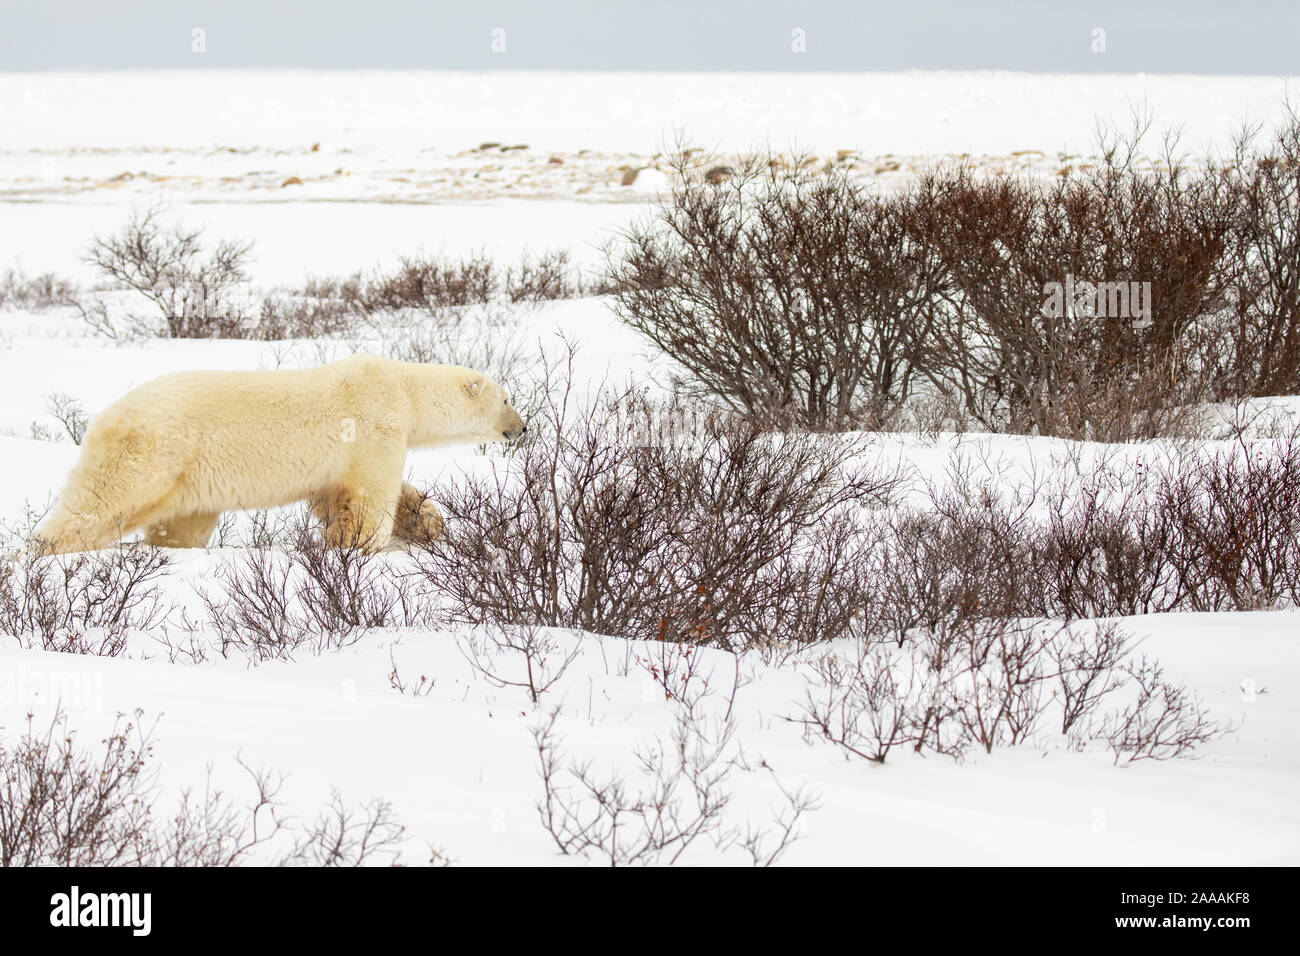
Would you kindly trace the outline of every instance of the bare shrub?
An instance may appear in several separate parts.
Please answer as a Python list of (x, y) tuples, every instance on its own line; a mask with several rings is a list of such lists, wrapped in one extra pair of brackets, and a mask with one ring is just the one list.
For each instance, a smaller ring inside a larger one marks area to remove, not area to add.
[(64, 393), (54, 392), (46, 396), (47, 408), (49, 412), (62, 426), (75, 445), (80, 445), (89, 424), (90, 417), (86, 412), (83, 405), (75, 398)]
[(139, 711), (131, 721), (119, 717), (105, 741), (104, 753), (97, 757), (75, 748), (62, 714), (57, 713), (46, 731), (35, 731), (30, 715), (26, 732), (15, 744), (0, 743), (0, 866), (56, 865), (63, 866), (134, 864), (147, 852), (150, 825), (148, 804), (137, 798), (152, 783), (143, 772), (152, 747), (151, 730), (138, 726)]
[(1144, 655), (1137, 663), (1128, 665), (1123, 669), (1137, 687), (1137, 699), (1121, 711), (1107, 715), (1100, 730), (1115, 755), (1115, 763), (1130, 763), (1145, 759), (1164, 760), (1186, 755), (1202, 744), (1218, 738), (1231, 731), (1231, 726), (1211, 719), (1201, 703), (1189, 689), (1166, 680), (1161, 666)]
[(445, 308), (488, 303), (499, 294), (502, 282), (499, 267), (484, 253), (479, 253), (468, 259), (456, 261), (424, 256), (403, 257), (397, 270), (389, 275), (379, 275), (366, 282), (361, 294), (362, 303), (370, 311), (393, 311), (416, 308), (438, 316)]
[(1023, 560), (1032, 524), (1028, 514), (1033, 500), (1005, 503), (995, 489), (959, 484), (943, 492), (931, 490), (931, 510), (897, 512), (887, 517), (879, 548), (880, 625), (900, 646), (915, 629), (937, 634), (975, 621), (1013, 616), (1022, 610), (1032, 570)]
[(775, 845), (765, 839), (769, 832), (748, 826), (744, 830), (728, 822), (727, 811), (733, 799), (726, 786), (738, 763), (727, 755), (734, 725), (701, 722), (680, 711), (670, 739), (635, 749), (639, 778), (631, 787), (622, 776), (597, 777), (590, 761), (566, 763), (555, 727), (560, 712), (556, 711), (534, 730), (544, 793), (537, 806), (543, 825), (563, 854), (593, 858), (610, 866), (645, 865), (673, 865), (696, 843), (706, 843), (723, 852), (740, 846), (756, 865), (772, 865), (799, 837), (797, 821), (816, 806), (816, 799), (803, 791), (784, 791), (788, 806), (777, 816)]
[(969, 739), (989, 752), (999, 743), (1014, 745), (1024, 743), (1034, 731), (1039, 717), (1048, 704), (1042, 689), (1049, 676), (1043, 667), (1043, 638), (1034, 626), (1004, 620), (987, 622), (958, 631), (956, 648), (948, 649), (952, 660), (961, 662), (957, 681), (959, 704), (956, 714)]
[(182, 663), (192, 665), (208, 662), (213, 647), (209, 639), (191, 626), (183, 617), (184, 625), (174, 630), (165, 627), (157, 630), (152, 636), (160, 647), (168, 662), (174, 664)]
[(247, 768), (254, 790), (254, 799), (242, 806), (209, 782), (200, 796), (192, 788), (183, 791), (173, 812), (159, 813), (157, 772), (150, 767), (156, 726), (141, 726), (142, 711), (128, 717), (120, 715), (103, 743), (102, 755), (81, 747), (62, 713), (56, 713), (47, 729), (36, 731), (30, 714), (24, 734), (12, 743), (0, 738), (0, 866), (231, 866), (255, 862), (255, 855), (275, 852), (274, 862), (281, 865), (352, 866), (378, 862), (396, 862), (404, 831), (386, 802), (377, 799), (358, 810), (350, 809), (335, 790), (327, 808), (308, 827), (296, 827), (286, 818), (278, 795), (283, 779)]
[(1180, 531), (1176, 546), (1169, 555), (1188, 605), (1195, 610), (1250, 610), (1300, 604), (1300, 432), (1293, 432), (1281, 442), (1242, 447), (1193, 462), (1182, 474), (1167, 476), (1160, 490), (1160, 506), (1170, 512)]
[[(934, 688), (926, 686), (932, 674), (917, 658), (867, 641), (858, 641), (852, 651), (818, 653), (805, 666), (808, 682), (799, 715), (791, 719), (803, 725), (807, 734), (817, 736), (839, 746), (848, 753), (875, 763), (884, 763), (892, 748), (911, 744), (914, 750), (933, 749), (942, 738), (933, 725)], [(938, 748), (952, 756), (960, 756), (960, 746)]]
[[(938, 310), (917, 363), (934, 382), (961, 395), (970, 413), (988, 428), (1114, 441), (1159, 437), (1185, 427), (1185, 404), (1201, 396), (1204, 385), (1190, 361), (1189, 334), (1215, 310), (1222, 295), (1222, 260), (1231, 211), (1213, 179), (1191, 173), (1169, 142), (1159, 164), (1140, 170), (1136, 152), (1145, 130), (1139, 124), (1129, 136), (1102, 136), (1099, 161), (1084, 175), (1057, 178), (1050, 186), (1026, 177), (981, 177), (961, 167), (935, 171), (922, 178), (913, 201), (912, 228), (942, 264), (945, 308)], [(1093, 305), (1062, 301), (1053, 309), (1048, 283), (1066, 284), (1068, 276), (1097, 287)], [(1150, 282), (1149, 314), (1139, 321), (1131, 307), (1129, 282)]]
[(690, 371), (685, 387), (720, 398), (734, 408), (756, 416), (790, 418), (817, 430), (871, 427), (907, 396), (914, 373), (913, 342), (930, 322), (933, 261), (913, 240), (902, 204), (876, 195), (841, 171), (819, 176), (798, 163), (775, 164), (758, 157), (719, 185), (706, 176), (707, 160), (685, 149), (674, 159), (675, 187), (652, 223), (632, 227), (611, 259), (609, 277), (619, 318)]
[(302, 648), (316, 653), (351, 645), (372, 629), (415, 625), (427, 619), (425, 610), (406, 582), (395, 576), (387, 562), (359, 541), (327, 546), (305, 520), (295, 525), (295, 550), (281, 552), (253, 549), (218, 571), (219, 592), (205, 591), (200, 594), (223, 656), (236, 651), (253, 663), (269, 660), (291, 660)]
[(504, 626), (491, 623), (474, 632), (457, 635), (457, 646), (475, 671), (496, 687), (520, 687), (526, 691), (532, 704), (537, 705), (542, 695), (555, 685), (581, 653), (581, 641), (568, 648), (543, 629), (535, 626)]
[(257, 321), (249, 330), (249, 336), (266, 340), (280, 340), (302, 338), (318, 338), (351, 332), (366, 313), (361, 276), (357, 275), (342, 279), (309, 278), (303, 288), (283, 295), (269, 295), (263, 299)]
[[(133, 317), (127, 334), (152, 334), (170, 338), (239, 337), (247, 318), (237, 288), (247, 277), (245, 271), (252, 245), (225, 239), (204, 255), (201, 230), (188, 230), (178, 224), (166, 229), (160, 221), (161, 207), (134, 212), (128, 224), (116, 235), (94, 238), (85, 259), (105, 277), (141, 294), (156, 307), (158, 314), (153, 320)], [(92, 325), (102, 325), (103, 314), (97, 322), (91, 314)], [(117, 331), (109, 327), (100, 331)]]
[[(704, 664), (699, 645), (661, 641), (647, 644), (643, 653), (634, 654), (635, 660), (643, 672), (662, 690), (665, 700), (675, 701), (684, 708), (688, 715), (699, 716), (702, 702), (712, 693), (712, 668)], [(740, 655), (736, 655), (737, 679)]]
[[(222, 789), (212, 786), (211, 773), (200, 794), (192, 787), (182, 791), (175, 810), (167, 817), (162, 828), (140, 832), (139, 862), (162, 866), (208, 866), (231, 867), (246, 861), (256, 849), (278, 835), (285, 825), (278, 811), (277, 796), (282, 779), (276, 780), (269, 773), (246, 768), (254, 788), (254, 798), (246, 805), (236, 804)], [(149, 801), (154, 776), (151, 771), (148, 783), (139, 787), (141, 804)]]
[(304, 865), (318, 867), (355, 867), (382, 862), (396, 864), (400, 856), (400, 849), (406, 829), (397, 821), (390, 802), (377, 798), (362, 806), (359, 810), (348, 807), (338, 790), (334, 788), (328, 805), (295, 841), (293, 847), (278, 861), (280, 865)]
[(535, 260), (525, 253), (517, 265), (507, 268), (503, 282), (506, 297), (512, 302), (539, 302), (576, 297), (582, 294), (581, 281), (571, 266), (568, 253), (562, 250), (554, 250), (539, 255)]
[(1213, 370), (1216, 397), (1284, 395), (1300, 393), (1300, 121), (1293, 104), (1287, 103), (1287, 116), (1267, 148), (1259, 148), (1257, 133), (1249, 130), (1238, 138), (1230, 164), (1221, 172), (1233, 211), (1226, 268), (1228, 307), (1225, 317), (1210, 328), (1204, 338), (1207, 366)]
[(79, 291), (75, 285), (50, 273), (29, 276), (20, 271), (11, 268), (6, 270), (0, 281), (0, 309), (19, 309), (36, 313), (63, 306), (76, 306), (79, 301)]
[(447, 535), (419, 555), (420, 568), (431, 589), (447, 598), (454, 618), (472, 624), (488, 621), (569, 628), (645, 639), (706, 644), (732, 649), (766, 641), (790, 627), (787, 615), (796, 615), (797, 639), (811, 640), (844, 632), (854, 625), (866, 600), (856, 573), (845, 573), (856, 539), (848, 511), (885, 498), (897, 479), (858, 464), (862, 441), (823, 442), (816, 434), (766, 432), (753, 420), (715, 413), (699, 420), (693, 434), (663, 441), (639, 437), (622, 399), (579, 402), (564, 383), (544, 387), (547, 406), (530, 420), (529, 437), (503, 465), (438, 489), (435, 500), (447, 521)]
[(1081, 726), (1089, 720), (1106, 697), (1126, 683), (1126, 679), (1119, 666), (1127, 654), (1129, 635), (1113, 622), (1099, 625), (1095, 630), (1082, 633), (1072, 628), (1062, 628), (1044, 647), (1055, 665), (1062, 716), (1061, 732), (1066, 735), (1077, 725)]
[(1180, 607), (1185, 599), (1184, 585), (1172, 557), (1183, 549), (1183, 528), (1160, 488), (1168, 482), (1168, 472), (1138, 465), (1123, 475), (1104, 468), (1079, 478), (1076, 486), (1048, 498), (1046, 526), (1037, 530), (1027, 562), (1036, 569), (1042, 603), (1032, 611), (1071, 619), (1156, 613)]
[(169, 560), (166, 551), (135, 542), (96, 552), (46, 556), (38, 552), (25, 552), (16, 561), (0, 562), (0, 634), (15, 638), (20, 646), (58, 652), (107, 656), (126, 654), (129, 636), (160, 626), (167, 618), (172, 608), (163, 601), (162, 579), (168, 574)]

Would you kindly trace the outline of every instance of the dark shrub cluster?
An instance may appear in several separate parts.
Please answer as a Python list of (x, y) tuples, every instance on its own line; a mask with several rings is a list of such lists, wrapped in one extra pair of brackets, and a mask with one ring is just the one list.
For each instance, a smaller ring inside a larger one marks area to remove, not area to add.
[[(459, 260), (433, 256), (405, 257), (394, 271), (337, 278), (312, 278), (300, 289), (272, 293), (256, 300), (244, 288), (253, 244), (226, 240), (205, 251), (201, 230), (164, 225), (160, 207), (136, 213), (118, 234), (94, 239), (86, 258), (107, 280), (143, 295), (155, 308), (155, 314), (113, 321), (102, 298), (80, 309), (94, 330), (109, 335), (276, 340), (341, 335), (373, 324), (377, 316), (422, 310), (441, 324), (455, 324), (458, 309), (473, 305), (533, 303), (588, 294), (599, 290), (585, 281), (562, 249), (535, 257), (525, 254), (518, 263), (504, 266), (482, 253)], [(0, 308), (10, 301), (29, 307), (76, 303), (75, 290), (49, 275), (30, 280), (9, 273), (0, 285)]]
[(910, 634), (901, 645), (864, 639), (806, 653), (803, 667), (808, 678), (803, 702), (788, 719), (802, 725), (809, 740), (829, 741), (849, 755), (882, 764), (895, 749), (960, 757), (973, 747), (990, 753), (996, 746), (1021, 744), (1057, 728), (1074, 750), (1100, 745), (1112, 751), (1116, 762), (1179, 757), (1231, 731), (1231, 726), (1212, 718), (1190, 689), (1167, 679), (1160, 665), (1144, 656), (1133, 659), (1130, 636), (1113, 623), (1080, 629), (1005, 618), (996, 620), (955, 622)]
[(843, 174), (813, 175), (798, 166), (767, 166), (756, 162), (719, 186), (684, 159), (671, 201), (662, 208), (657, 226), (632, 231), (624, 259), (613, 267), (617, 309), (622, 319), (689, 370), (699, 391), (720, 397), (742, 412), (765, 417), (795, 415), (804, 426), (845, 429), (871, 422), (908, 395), (916, 371), (910, 339), (927, 317), (931, 262), (910, 234), (904, 205), (874, 194)]
[(256, 323), (246, 330), (246, 336), (266, 340), (280, 340), (300, 338), (316, 338), (347, 333), (353, 329), (359, 316), (365, 313), (361, 306), (361, 281), (358, 276), (344, 279), (309, 278), (302, 289), (290, 293), (270, 295), (263, 299)]
[(927, 174), (910, 197), (910, 231), (935, 258), (941, 279), (932, 323), (917, 332), (913, 354), (931, 381), (960, 398), (965, 408), (984, 428), (1113, 441), (1149, 438), (1170, 432), (1182, 405), (1201, 397), (1201, 383), (1187, 346), (1198, 324), (1208, 319), (1222, 294), (1220, 268), (1228, 226), (1227, 212), (1213, 180), (1189, 174), (1172, 156), (1151, 170), (1136, 169), (1134, 153), (1110, 146), (1092, 171), (1046, 183), (1026, 179), (980, 178), (962, 169)]
[(1207, 369), (1218, 384), (1216, 396), (1297, 394), (1300, 390), (1300, 122), (1294, 120), (1277, 132), (1273, 144), (1261, 150), (1250, 135), (1239, 140), (1231, 163), (1222, 174), (1232, 216), (1228, 233), (1226, 283), (1231, 290), (1227, 309), (1207, 331), (1228, 341), (1226, 348), (1215, 343), (1209, 350)]
[(1164, 465), (1099, 468), (1036, 502), (1008, 500), (993, 488), (959, 488), (934, 495), (933, 509), (881, 518), (887, 530), (875, 538), (880, 542), (881, 619), (888, 632), (901, 637), (912, 627), (934, 628), (937, 622), (1002, 617), (1089, 618), (1179, 611), (1252, 610), (1300, 605), (1300, 433), (1279, 441), (1235, 446), (1211, 455), (1192, 455)]
[(201, 596), (222, 657), (236, 654), (255, 664), (267, 660), (291, 660), (304, 651), (317, 653), (355, 643), (370, 629), (417, 625), (427, 621), (427, 611), (415, 589), (409, 587), (385, 560), (368, 548), (364, 540), (345, 541), (335, 548), (325, 543), (314, 523), (303, 514), (290, 521), (281, 534), (289, 546), (284, 550), (252, 549), (241, 559), (225, 564), (218, 574), (217, 588), (204, 591)]
[(609, 281), (620, 318), (682, 366), (684, 387), (759, 417), (793, 416), (807, 428), (838, 430), (881, 427), (909, 401), (943, 398), (985, 429), (1117, 441), (1173, 434), (1187, 427), (1186, 405), (1205, 399), (1295, 392), (1300, 338), (1300, 120), (1293, 116), (1266, 147), (1243, 136), (1233, 162), (1186, 164), (1169, 144), (1153, 164), (1136, 153), (1144, 132), (1101, 138), (1099, 158), (1048, 181), (1027, 176), (978, 173), (963, 165), (940, 166), (898, 191), (882, 193), (843, 169), (820, 170), (779, 156), (752, 162), (721, 182), (706, 176), (707, 162), (686, 151), (678, 161), (678, 183), (652, 222), (632, 227), (611, 257)]
[(433, 500), (446, 518), (447, 535), (419, 554), (420, 569), (433, 593), (442, 596), (454, 618), (469, 623), (560, 626), (633, 638), (691, 642), (735, 649), (763, 644), (780, 633), (811, 642), (843, 634), (858, 620), (866, 597), (865, 565), (855, 560), (862, 532), (855, 518), (862, 506), (884, 504), (897, 479), (890, 473), (862, 465), (862, 441), (829, 441), (802, 431), (771, 432), (749, 418), (727, 413), (701, 413), (683, 428), (686, 406), (674, 405), (652, 418), (652, 407), (634, 395), (584, 401), (562, 388), (546, 388), (549, 404), (530, 420), (530, 440), (490, 475), (461, 478), (433, 492)]
[(482, 252), (461, 260), (429, 256), (404, 257), (395, 271), (376, 275), (360, 283), (357, 298), (359, 306), (367, 312), (392, 311), (411, 308), (424, 310), (436, 315), (448, 308), (497, 302), (539, 302), (588, 294), (581, 276), (570, 264), (567, 252), (554, 249), (535, 258), (525, 253), (518, 263), (504, 267)]
[(66, 653), (117, 656), (126, 652), (129, 636), (148, 631), (165, 621), (172, 607), (163, 600), (163, 579), (168, 573), (168, 552), (136, 542), (105, 551), (46, 557), (29, 552), (12, 561), (0, 561), (0, 640), (16, 640), (23, 646)]
[(20, 271), (8, 268), (0, 280), (0, 309), (21, 309), (38, 312), (61, 306), (76, 305), (79, 299), (79, 291), (75, 285), (50, 273), (29, 276)]

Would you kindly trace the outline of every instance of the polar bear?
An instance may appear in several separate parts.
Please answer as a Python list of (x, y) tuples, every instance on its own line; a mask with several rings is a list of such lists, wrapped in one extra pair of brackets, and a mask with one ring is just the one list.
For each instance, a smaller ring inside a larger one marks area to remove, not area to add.
[(370, 550), (382, 550), (393, 537), (416, 540), (441, 534), (442, 519), (419, 491), (402, 480), (407, 449), (517, 439), (527, 428), (500, 386), (482, 373), (462, 366), (410, 363), (364, 354), (305, 370), (181, 372), (162, 376), (129, 392), (95, 416), (84, 436), (81, 456), (51, 514), (32, 532), (33, 546), (47, 554), (99, 549), (142, 527), (150, 544), (180, 548), (204, 547), (224, 510), (272, 508), (305, 499), (325, 523), (327, 544), (338, 546), (357, 543)]

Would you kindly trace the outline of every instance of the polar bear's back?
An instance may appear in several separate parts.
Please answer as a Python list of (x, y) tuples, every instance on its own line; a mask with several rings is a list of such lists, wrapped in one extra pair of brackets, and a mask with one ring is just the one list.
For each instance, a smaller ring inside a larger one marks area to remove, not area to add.
[(256, 371), (199, 371), (171, 373), (139, 386), (108, 406), (92, 421), (85, 438), (88, 463), (93, 465), (97, 449), (120, 457), (147, 459), (176, 474), (185, 497), (193, 499), (194, 510), (269, 507), (287, 503), (337, 481), (356, 441), (373, 441), (396, 436), (404, 429), (400, 388), (381, 358), (361, 357), (311, 369)]

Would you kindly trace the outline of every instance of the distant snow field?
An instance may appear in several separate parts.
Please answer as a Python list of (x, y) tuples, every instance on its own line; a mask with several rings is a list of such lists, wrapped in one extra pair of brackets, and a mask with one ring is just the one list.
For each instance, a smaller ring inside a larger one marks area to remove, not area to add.
[[(604, 244), (649, 207), (665, 179), (626, 173), (653, 168), (679, 134), (720, 153), (795, 146), (882, 178), (958, 155), (1050, 173), (1089, 154), (1097, 116), (1126, 126), (1132, 108), (1149, 108), (1158, 127), (1181, 127), (1187, 151), (1223, 148), (1244, 119), (1269, 124), (1281, 114), (1285, 82), (1266, 78), (925, 73), (837, 75), (343, 73), (234, 72), (0, 74), (0, 271), (51, 272), (89, 286), (98, 278), (81, 258), (91, 237), (117, 231), (132, 211), (156, 203), (209, 237), (254, 240), (253, 282), (267, 287), (388, 266), (417, 251), (463, 256), (481, 250), (506, 263), (523, 253), (563, 248), (582, 269), (598, 269)], [(637, 779), (635, 750), (668, 742), (679, 708), (654, 681), (650, 661), (663, 648), (624, 636), (554, 632), (555, 647), (575, 660), (537, 706), (520, 687), (497, 687), (471, 666), (466, 649), (481, 631), (379, 630), (338, 651), (249, 667), (242, 658), (173, 664), (154, 634), (132, 635), (129, 655), (112, 659), (23, 649), (0, 633), (0, 737), (48, 720), (60, 705), (85, 741), (98, 741), (122, 712), (158, 719), (155, 759), (168, 795), (212, 777), (238, 796), (248, 780), (236, 761), (289, 774), (283, 794), (291, 811), (313, 814), (337, 787), (350, 802), (384, 797), (407, 830), (406, 859), (417, 863), (430, 842), (460, 864), (569, 864), (539, 822), (540, 776), (534, 730), (559, 706), (555, 730), (567, 754)], [(1122, 620), (1140, 646), (1236, 730), (1185, 759), (1115, 766), (1110, 753), (1072, 750), (1057, 733), (955, 760), (900, 752), (878, 766), (806, 737), (788, 717), (805, 694), (800, 670), (757, 657), (700, 652), (713, 689), (706, 709), (717, 719), (736, 685), (727, 825), (771, 827), (788, 793), (800, 788), (816, 798), (782, 864), (1300, 864), (1300, 610), (1265, 612), (1149, 615)], [(44, 312), (0, 311), (0, 524), (11, 529), (48, 506), (78, 454), (70, 440), (50, 440), (48, 395), (63, 392), (93, 412), (147, 379), (176, 369), (298, 367), (347, 353), (350, 342), (106, 341), (67, 308)], [(1073, 455), (1173, 455), (1169, 445), (1103, 446), (1015, 436), (886, 434), (872, 448), (918, 487), (947, 480), (953, 461), (1001, 462), (1018, 481), (1059, 468)], [(661, 384), (654, 359), (599, 298), (555, 301), (523, 312), (524, 333), (545, 342), (561, 331), (578, 344), (580, 380)], [(242, 547), (177, 553), (166, 596), (201, 616), (197, 594)], [(499, 461), (468, 448), (412, 454), (408, 477), (427, 484)], [(700, 844), (684, 862), (748, 863), (743, 852)], [(424, 676), (431, 686), (417, 695), (396, 688)], [(1300, 421), (1300, 400), (1276, 403)]]

